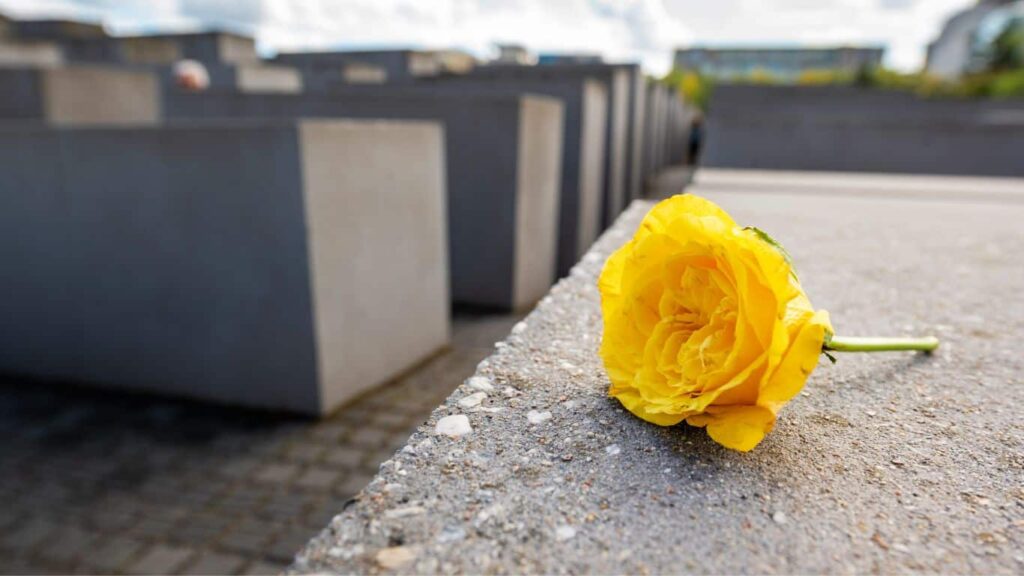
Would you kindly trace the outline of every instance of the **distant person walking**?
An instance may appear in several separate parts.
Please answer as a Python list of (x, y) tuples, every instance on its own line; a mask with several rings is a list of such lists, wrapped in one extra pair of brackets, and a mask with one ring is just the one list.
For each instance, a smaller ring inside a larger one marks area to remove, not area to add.
[(703, 116), (699, 111), (694, 116), (691, 122), (688, 140), (687, 155), (687, 166), (697, 166), (702, 148), (705, 135), (704, 131)]

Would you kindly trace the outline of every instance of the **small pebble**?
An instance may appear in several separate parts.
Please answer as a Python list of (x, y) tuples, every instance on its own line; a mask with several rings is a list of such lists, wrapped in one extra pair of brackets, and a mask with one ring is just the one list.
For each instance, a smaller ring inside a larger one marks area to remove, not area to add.
[(436, 539), (440, 543), (449, 543), (463, 540), (466, 536), (465, 530), (459, 527), (445, 527)]
[(468, 386), (473, 389), (485, 393), (494, 391), (494, 386), (487, 377), (475, 376), (466, 381)]
[(546, 422), (552, 418), (551, 412), (547, 411), (540, 411), (532, 410), (528, 412), (527, 417), (528, 421), (532, 424), (540, 424)]
[(466, 408), (472, 408), (481, 404), (483, 400), (487, 398), (487, 394), (484, 392), (476, 392), (463, 398), (458, 401), (459, 406)]
[(402, 546), (381, 549), (377, 554), (376, 559), (378, 565), (385, 569), (394, 570), (402, 567), (414, 560), (416, 556), (416, 551), (409, 547)]
[(455, 438), (457, 438), (472, 432), (472, 428), (466, 415), (457, 414), (441, 418), (437, 423), (435, 429), (435, 433)]
[(423, 513), (427, 510), (420, 506), (408, 506), (406, 507), (393, 509), (384, 512), (384, 517), (390, 519), (404, 518), (406, 517), (418, 515)]
[(782, 525), (787, 523), (788, 519), (785, 513), (781, 511), (776, 511), (772, 516), (773, 521), (778, 524)]
[(576, 534), (576, 530), (572, 526), (566, 525), (562, 525), (557, 528), (555, 534), (557, 541), (565, 541), (574, 538)]
[(611, 444), (604, 449), (608, 455), (617, 455), (621, 453), (621, 448), (616, 444)]

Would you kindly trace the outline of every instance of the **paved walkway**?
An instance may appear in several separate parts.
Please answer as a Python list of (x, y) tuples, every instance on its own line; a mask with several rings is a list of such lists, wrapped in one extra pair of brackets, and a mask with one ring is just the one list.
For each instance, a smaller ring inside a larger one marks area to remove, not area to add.
[(325, 421), (318, 422), (182, 401), (14, 381), (0, 382), (0, 531), (0, 573), (278, 573), (291, 562), (295, 552), (328, 523), (429, 414), (493, 349), (493, 343), (506, 335), (518, 316), (460, 316), (454, 321), (452, 349), (394, 383), (365, 396)]
[(1024, 298), (1024, 205), (1016, 201), (1010, 181), (1005, 201), (993, 201), (989, 182), (969, 183), (940, 197), (905, 194), (907, 179), (894, 179), (889, 195), (880, 184), (855, 196), (856, 182), (837, 175), (829, 191), (778, 181), (770, 174), (731, 185), (700, 172), (693, 188), (723, 205), (739, 222), (762, 227), (785, 245), (815, 306), (829, 310), (837, 332), (850, 335), (937, 335), (943, 342), (935, 355), (896, 353), (840, 355), (836, 365), (821, 360), (803, 392), (785, 407), (773, 432), (751, 453), (729, 452), (689, 425), (662, 428), (639, 420), (607, 396), (608, 379), (597, 355), (602, 323), (595, 280), (607, 255), (632, 235), (650, 203), (636, 203), (480, 368), (478, 376), (455, 391), (361, 493), (297, 559), (294, 572), (494, 574), (511, 573), (608, 574), (1024, 573), (1024, 426), (1020, 417), (1024, 398)]

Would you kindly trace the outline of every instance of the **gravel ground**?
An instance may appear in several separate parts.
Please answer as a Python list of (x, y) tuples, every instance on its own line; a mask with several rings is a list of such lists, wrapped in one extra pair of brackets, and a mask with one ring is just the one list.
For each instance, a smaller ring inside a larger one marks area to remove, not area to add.
[(969, 196), (917, 199), (767, 192), (746, 184), (730, 188), (719, 185), (706, 194), (729, 210), (739, 222), (764, 228), (788, 247), (814, 305), (830, 310), (837, 332), (849, 335), (938, 335), (944, 342), (935, 356), (896, 353), (840, 356), (837, 366), (822, 361), (802, 394), (781, 413), (777, 427), (752, 454), (731, 453), (710, 441), (703, 430), (684, 426), (661, 428), (637, 420), (605, 395), (608, 383), (596, 354), (601, 326), (595, 278), (606, 255), (630, 236), (650, 203), (635, 203), (574, 270), (442, 406), (370, 483), (295, 560), (293, 572), (536, 573), (726, 573), (917, 572), (1021, 574), (1024, 570), (1024, 431), (1022, 424), (1024, 357), (1024, 206), (1017, 202), (972, 202)]

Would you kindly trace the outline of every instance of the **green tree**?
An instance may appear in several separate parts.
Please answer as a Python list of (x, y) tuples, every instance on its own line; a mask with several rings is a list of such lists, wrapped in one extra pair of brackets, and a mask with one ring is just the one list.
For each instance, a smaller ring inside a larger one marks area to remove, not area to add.
[(993, 72), (1002, 72), (1024, 68), (1024, 19), (1016, 18), (1008, 23), (994, 41), (992, 45), (988, 69)]
[(668, 86), (676, 88), (683, 99), (685, 103), (696, 107), (701, 110), (706, 110), (712, 89), (712, 85), (709, 79), (694, 71), (675, 68), (660, 81)]

